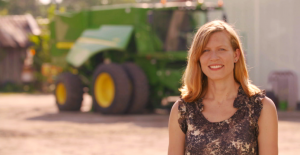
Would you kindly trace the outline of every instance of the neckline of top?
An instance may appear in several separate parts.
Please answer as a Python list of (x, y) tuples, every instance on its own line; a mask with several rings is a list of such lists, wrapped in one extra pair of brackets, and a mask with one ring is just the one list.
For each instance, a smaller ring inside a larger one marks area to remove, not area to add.
[(198, 107), (200, 111), (200, 113), (205, 120), (210, 123), (217, 124), (224, 123), (222, 122), (230, 121), (234, 116), (235, 118), (235, 116), (242, 107), (246, 105), (244, 101), (239, 100), (241, 97), (246, 95), (246, 94), (243, 89), (241, 85), (240, 85), (238, 89), (237, 97), (234, 99), (234, 103), (233, 104), (234, 108), (237, 108), (237, 111), (230, 117), (229, 118), (222, 121), (216, 122), (212, 122), (206, 119), (206, 118), (202, 113), (204, 106), (202, 100), (203, 102), (203, 98), (200, 98), (197, 102)]

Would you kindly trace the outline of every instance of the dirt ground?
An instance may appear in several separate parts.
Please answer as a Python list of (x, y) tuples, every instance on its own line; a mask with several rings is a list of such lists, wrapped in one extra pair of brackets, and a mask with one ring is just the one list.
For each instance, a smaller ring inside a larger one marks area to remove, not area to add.
[[(84, 96), (84, 102), (81, 112), (71, 112), (59, 113), (56, 108), (53, 95), (2, 94), (1, 94), (0, 95), (0, 154), (3, 155), (163, 155), (167, 154), (168, 140), (168, 131), (167, 127), (168, 119), (168, 115), (151, 114), (143, 115), (107, 116), (88, 112), (91, 105), (91, 97), (87, 95)], [(293, 155), (300, 154), (300, 112), (279, 112), (279, 150), (281, 155)]]

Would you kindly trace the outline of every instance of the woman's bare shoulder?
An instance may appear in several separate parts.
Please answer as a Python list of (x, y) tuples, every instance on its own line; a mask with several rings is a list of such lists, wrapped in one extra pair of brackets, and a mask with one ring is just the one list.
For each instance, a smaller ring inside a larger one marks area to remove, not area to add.
[(277, 110), (275, 105), (273, 101), (269, 98), (268, 97), (264, 97), (261, 102), (262, 102), (262, 108), (260, 116), (258, 121), (259, 125), (264, 124), (268, 124), (274, 122), (272, 123), (278, 122)]
[(182, 102), (181, 100), (178, 100), (173, 104), (170, 115), (168, 129), (169, 127), (169, 143), (168, 154), (171, 155), (180, 154), (184, 154), (184, 147), (185, 139), (185, 135), (181, 128), (182, 124), (181, 124), (177, 121), (180, 119), (180, 115), (178, 115), (182, 113), (178, 110), (181, 108)]
[(182, 99), (178, 99), (173, 105), (171, 109), (171, 114), (172, 112), (177, 114), (179, 110), (178, 109), (184, 105), (184, 101), (183, 103)]
[(276, 107), (274, 103), (271, 99), (266, 96), (261, 100), (263, 107), (262, 111), (268, 112), (275, 111), (276, 111)]
[(258, 139), (259, 149), (259, 154), (278, 154), (278, 120), (276, 107), (274, 103), (270, 98), (266, 97), (265, 96), (262, 100), (262, 107), (261, 114), (258, 121), (259, 131)]

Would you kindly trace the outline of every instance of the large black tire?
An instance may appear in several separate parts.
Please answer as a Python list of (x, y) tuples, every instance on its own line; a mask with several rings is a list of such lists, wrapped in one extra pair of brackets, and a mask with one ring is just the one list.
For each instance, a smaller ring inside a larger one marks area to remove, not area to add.
[(71, 73), (67, 72), (66, 72), (59, 75), (55, 83), (55, 89), (54, 93), (56, 100), (56, 104), (59, 110), (62, 111), (79, 111), (81, 107), (83, 99), (83, 84), (81, 80), (78, 75), (75, 75)]
[(141, 68), (135, 64), (130, 62), (123, 64), (123, 67), (125, 70), (130, 79), (132, 87), (132, 92), (130, 100), (130, 104), (127, 109), (127, 113), (142, 113), (146, 106), (148, 102), (149, 90), (148, 80), (145, 74)]
[[(102, 64), (97, 67), (93, 75), (92, 89), (93, 107), (94, 110), (103, 114), (124, 114), (129, 104), (129, 102), (131, 94), (130, 85), (130, 81), (125, 71), (122, 67), (123, 66), (113, 63), (109, 63), (111, 64)], [(110, 88), (105, 88), (107, 87), (103, 85), (106, 85), (108, 83), (113, 83), (113, 86), (109, 85)], [(101, 78), (104, 77), (104, 80)], [(105, 98), (105, 100), (102, 99)]]

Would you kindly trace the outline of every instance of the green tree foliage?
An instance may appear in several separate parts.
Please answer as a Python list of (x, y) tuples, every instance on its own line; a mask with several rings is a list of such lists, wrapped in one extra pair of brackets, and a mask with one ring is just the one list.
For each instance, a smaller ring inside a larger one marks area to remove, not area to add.
[(36, 16), (40, 15), (40, 11), (39, 4), (37, 0), (6, 0), (7, 3), (5, 7), (8, 11), (8, 14), (13, 15), (20, 15), (28, 13), (33, 14), (31, 15)]
[(61, 7), (65, 7), (67, 11), (78, 11), (90, 8), (92, 6), (93, 6), (101, 5), (101, 0), (63, 0), (61, 4), (58, 5)]
[(8, 1), (6, 0), (0, 0), (0, 9), (3, 9), (8, 3)]
[(52, 9), (54, 4), (56, 10), (60, 12), (63, 10), (67, 11), (78, 11), (88, 9), (93, 6), (96, 6), (108, 4), (115, 4), (130, 3), (134, 3), (138, 1), (145, 1), (143, 0), (64, 0), (60, 3), (55, 3), (55, 1), (53, 1), (49, 4), (48, 5), (44, 5), (38, 0), (0, 0), (0, 15), (4, 15), (6, 14), (13, 15), (17, 15), (29, 13), (36, 17), (40, 16), (45, 18), (47, 17), (49, 13), (49, 9)]
[(8, 2), (9, 1), (4, 0), (0, 0), (0, 16), (3, 15), (7, 15), (8, 13), (8, 11), (5, 7), (7, 6)]

